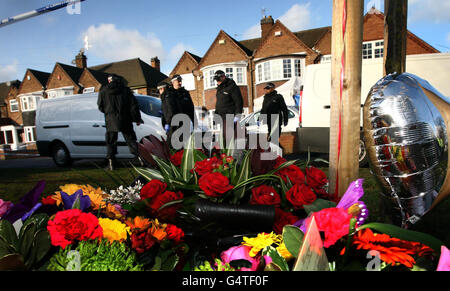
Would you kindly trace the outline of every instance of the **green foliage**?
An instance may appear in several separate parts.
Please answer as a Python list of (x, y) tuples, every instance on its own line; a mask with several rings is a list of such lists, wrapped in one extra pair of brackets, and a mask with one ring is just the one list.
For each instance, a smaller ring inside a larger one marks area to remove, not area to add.
[(215, 263), (215, 267), (213, 268), (210, 263), (211, 262), (205, 261), (202, 265), (198, 265), (200, 266), (194, 268), (194, 271), (237, 271), (232, 267), (231, 267), (229, 263), (224, 264), (221, 260), (216, 258), (214, 261)]
[[(12, 269), (20, 262), (28, 269), (32, 270), (38, 268), (39, 264), (49, 251), (51, 246), (49, 233), (46, 228), (49, 217), (45, 214), (35, 214), (27, 219), (20, 230), (18, 237), (14, 229), (14, 228), (10, 222), (5, 220), (0, 220), (0, 254), (1, 268), (7, 270)], [(8, 259), (3, 260), (6, 256)]]
[[(74, 250), (78, 253), (80, 261), (79, 270), (82, 271), (139, 271), (143, 270), (142, 266), (136, 262), (136, 254), (132, 251), (123, 243), (115, 241), (111, 243), (108, 240), (96, 241), (81, 241)], [(63, 271), (72, 269), (70, 264), (73, 264), (74, 258), (72, 250), (69, 246), (64, 249), (60, 249), (58, 253), (51, 257), (50, 262), (47, 269), (51, 271)]]
[(303, 243), (304, 234), (298, 227), (290, 225), (286, 225), (283, 229), (282, 234), (284, 243), (288, 251), (296, 258), (297, 258), (301, 247)]
[(266, 255), (271, 257), (272, 261), (271, 265), (272, 264), (273, 264), (278, 267), (281, 271), (289, 271), (289, 267), (286, 261), (278, 252), (274, 247), (270, 246), (267, 247), (262, 250), (262, 255)]
[(328, 200), (320, 199), (321, 198), (317, 199), (312, 203), (308, 205), (304, 205), (304, 208), (307, 213), (310, 214), (314, 212), (318, 212), (319, 211), (327, 208), (331, 208), (336, 207), (336, 203)]

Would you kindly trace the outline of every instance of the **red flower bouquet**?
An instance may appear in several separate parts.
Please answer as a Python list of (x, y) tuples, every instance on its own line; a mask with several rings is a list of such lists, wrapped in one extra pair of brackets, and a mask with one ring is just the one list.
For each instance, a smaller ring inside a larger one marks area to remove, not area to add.
[(47, 231), (49, 231), (52, 245), (62, 247), (63, 249), (68, 245), (73, 243), (76, 241), (82, 241), (94, 239), (101, 239), (103, 231), (96, 216), (90, 213), (84, 213), (77, 209), (71, 209), (63, 211), (57, 212), (54, 219), (48, 221)]
[(198, 181), (200, 189), (204, 191), (207, 196), (214, 197), (221, 197), (225, 193), (234, 188), (230, 183), (228, 178), (222, 174), (217, 172), (212, 173), (208, 173), (202, 176)]
[(252, 189), (252, 194), (250, 202), (250, 204), (254, 204), (273, 205), (280, 205), (281, 200), (280, 196), (273, 187), (265, 185), (260, 186)]
[(310, 187), (304, 184), (296, 184), (286, 192), (286, 199), (293, 205), (295, 209), (299, 209), (303, 208), (304, 205), (308, 205), (314, 202), (317, 198), (315, 194), (311, 189)]
[(167, 187), (167, 184), (156, 179), (154, 179), (149, 182), (143, 186), (140, 192), (141, 200), (142, 200), (154, 197), (164, 193)]

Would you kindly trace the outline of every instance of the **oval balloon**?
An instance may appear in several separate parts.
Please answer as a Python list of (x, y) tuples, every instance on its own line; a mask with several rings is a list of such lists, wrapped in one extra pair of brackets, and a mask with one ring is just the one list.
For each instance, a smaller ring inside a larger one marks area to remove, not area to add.
[(428, 82), (414, 75), (407, 73), (398, 74), (394, 73), (384, 77), (371, 88), (365, 102), (363, 110), (363, 121), (365, 144), (369, 157), (370, 166), (372, 171), (383, 190), (383, 194), (395, 203), (401, 213), (403, 227), (416, 222), (442, 199), (449, 194), (450, 180), (448, 160), (448, 125), (450, 109), (450, 101), (432, 87)]

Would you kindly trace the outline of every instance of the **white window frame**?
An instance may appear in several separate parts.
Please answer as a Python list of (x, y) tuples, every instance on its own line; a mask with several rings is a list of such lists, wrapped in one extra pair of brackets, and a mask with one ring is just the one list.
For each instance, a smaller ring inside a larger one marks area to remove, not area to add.
[(24, 130), (25, 142), (35, 142), (36, 140), (36, 138), (34, 134), (34, 128), (35, 130), (36, 126), (24, 126), (23, 128)]
[(384, 50), (384, 40), (374, 40), (376, 41), (371, 41), (363, 42), (362, 49), (362, 58), (365, 59), (370, 59), (383, 58)]
[[(9, 101), (10, 105), (10, 112), (17, 112), (21, 111), (18, 109), (20, 108), (19, 106), (19, 102), (17, 100), (13, 99)], [(13, 106), (16, 106), (17, 110), (13, 110)]]
[(279, 81), (288, 80), (294, 77), (300, 77), (301, 79), (305, 68), (305, 57), (286, 57), (284, 58), (278, 58), (269, 60), (256, 64), (256, 84), (259, 84), (272, 81)]
[(220, 70), (224, 71), (227, 77), (234, 80), (238, 86), (244, 86), (248, 85), (247, 83), (246, 76), (245, 71), (246, 73), (246, 65), (232, 64), (222, 64), (222, 65), (211, 67), (205, 68), (203, 72), (204, 76), (204, 90), (212, 89), (217, 87), (217, 83), (214, 79), (214, 75), (216, 71)]
[(50, 99), (67, 96), (72, 95), (74, 95), (74, 86), (68, 86), (66, 87), (56, 88), (47, 90), (46, 92), (47, 94), (47, 98)]
[(83, 89), (83, 93), (91, 93), (95, 92), (95, 87), (88, 87)]

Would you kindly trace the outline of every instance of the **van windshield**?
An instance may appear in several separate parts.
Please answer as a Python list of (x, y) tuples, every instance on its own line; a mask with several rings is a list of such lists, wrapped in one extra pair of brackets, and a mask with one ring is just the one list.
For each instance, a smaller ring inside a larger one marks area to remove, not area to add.
[(138, 102), (140, 110), (144, 113), (151, 116), (158, 117), (162, 117), (161, 105), (161, 101), (158, 99), (147, 96), (136, 96), (136, 98)]

